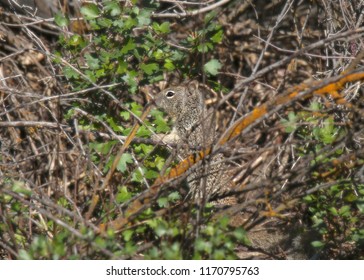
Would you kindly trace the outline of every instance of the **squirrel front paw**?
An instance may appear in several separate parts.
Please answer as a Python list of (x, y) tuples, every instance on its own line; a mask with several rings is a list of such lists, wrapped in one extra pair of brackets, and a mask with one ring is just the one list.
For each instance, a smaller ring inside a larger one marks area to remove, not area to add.
[(180, 139), (178, 135), (174, 133), (170, 133), (172, 134), (153, 134), (151, 137), (152, 140), (156, 142), (162, 142), (166, 144), (176, 144), (178, 143)]

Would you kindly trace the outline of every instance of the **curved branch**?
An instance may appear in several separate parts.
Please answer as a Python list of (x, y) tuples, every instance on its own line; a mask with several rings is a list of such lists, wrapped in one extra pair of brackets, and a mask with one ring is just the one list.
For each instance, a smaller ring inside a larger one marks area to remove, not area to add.
[(174, 13), (162, 13), (152, 14), (152, 17), (157, 18), (180, 18), (193, 16), (204, 13), (208, 12), (227, 3), (231, 1), (232, 0), (221, 0), (213, 4), (200, 9), (194, 10), (190, 12)]

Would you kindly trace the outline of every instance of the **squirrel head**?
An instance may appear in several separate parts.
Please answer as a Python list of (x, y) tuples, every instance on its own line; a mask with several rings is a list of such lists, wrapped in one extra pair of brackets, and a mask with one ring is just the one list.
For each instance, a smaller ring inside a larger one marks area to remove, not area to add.
[(199, 89), (199, 85), (197, 81), (194, 80), (174, 87), (170, 87), (162, 91), (156, 96), (155, 100), (155, 104), (169, 115), (174, 118), (178, 118), (178, 117), (189, 113), (194, 114), (200, 113), (203, 109), (204, 103), (203, 99), (202, 94)]

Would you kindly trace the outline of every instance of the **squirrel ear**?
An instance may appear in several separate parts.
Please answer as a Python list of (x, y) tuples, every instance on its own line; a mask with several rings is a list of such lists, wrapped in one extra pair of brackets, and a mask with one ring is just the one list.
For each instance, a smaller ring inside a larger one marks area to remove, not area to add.
[(198, 91), (199, 85), (198, 81), (194, 80), (192, 80), (192, 81), (188, 83), (187, 88), (188, 88), (188, 92), (191, 94), (195, 94)]

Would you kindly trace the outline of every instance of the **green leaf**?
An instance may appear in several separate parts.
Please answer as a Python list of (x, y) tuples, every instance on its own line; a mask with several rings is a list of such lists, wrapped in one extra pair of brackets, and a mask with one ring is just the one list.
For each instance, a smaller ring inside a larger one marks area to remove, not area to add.
[(160, 197), (160, 199), (159, 197), (157, 201), (159, 206), (159, 207), (164, 208), (168, 206), (168, 202), (169, 202), (168, 198), (164, 197)]
[(359, 211), (363, 214), (364, 214), (364, 200), (362, 201), (360, 201), (356, 203), (356, 205)]
[(113, 22), (112, 20), (105, 18), (102, 17), (97, 19), (97, 24), (101, 27), (103, 27), (108, 28), (112, 26)]
[(119, 3), (115, 1), (110, 1), (105, 3), (105, 10), (109, 12), (111, 16), (115, 17), (121, 14), (121, 9)]
[[(132, 180), (133, 182), (137, 182), (139, 183), (143, 181), (144, 177), (141, 171), (139, 170), (141, 169), (136, 169), (132, 174)], [(144, 174), (146, 170), (144, 167), (143, 167), (142, 168)]]
[(315, 248), (322, 248), (325, 244), (323, 242), (319, 241), (315, 241), (311, 242), (311, 245)]
[(15, 193), (23, 194), (27, 196), (31, 196), (32, 192), (32, 191), (25, 186), (24, 182), (16, 181), (14, 181), (12, 187), (12, 191), (17, 192)]
[[(131, 71), (127, 71), (126, 75), (125, 75), (121, 78), (126, 82), (129, 87), (129, 90), (131, 93), (135, 93), (137, 89), (137, 83), (135, 77), (137, 76), (137, 72), (133, 70), (129, 70)], [(139, 116), (142, 114), (140, 113), (141, 114), (137, 116)]]
[(170, 71), (171, 71), (175, 69), (175, 65), (174, 65), (172, 60), (168, 59), (166, 59), (164, 65), (163, 65), (165, 69), (166, 69)]
[(140, 65), (140, 67), (147, 75), (151, 75), (152, 74), (156, 71), (159, 70), (159, 67), (157, 63), (144, 64), (144, 63)]
[(108, 142), (98, 143), (96, 142), (90, 143), (90, 148), (93, 149), (98, 152), (104, 155), (108, 154), (110, 150), (116, 143), (116, 141), (106, 141)]
[(79, 77), (79, 73), (77, 72), (72, 68), (68, 66), (67, 66), (63, 68), (63, 72), (67, 79), (72, 79), (70, 78), (78, 79)]
[(201, 43), (199, 46), (198, 44), (197, 50), (202, 53), (205, 53), (209, 51), (209, 49), (213, 49), (213, 45), (211, 43), (207, 42), (205, 42)]
[(94, 241), (96, 245), (97, 243), (97, 246), (101, 248), (105, 248), (107, 244), (106, 243), (105, 239), (104, 239), (99, 236), (95, 238)]
[(242, 228), (237, 228), (233, 233), (233, 234), (236, 239), (244, 244), (249, 245), (251, 245), (251, 241), (249, 239), (246, 231)]
[(100, 11), (96, 4), (89, 3), (91, 4), (87, 4), (83, 6), (82, 6), (80, 10), (81, 14), (85, 16), (85, 18), (89, 20), (97, 18), (100, 14)]
[(141, 126), (138, 130), (136, 134), (137, 137), (147, 137), (151, 135), (151, 133), (145, 126)]
[(120, 115), (124, 120), (128, 121), (130, 118), (130, 113), (127, 111), (122, 111), (121, 110)]
[(157, 170), (161, 171), (165, 163), (165, 159), (162, 157), (157, 156), (155, 160), (155, 166), (159, 169)]
[(118, 75), (119, 74), (122, 74), (126, 72), (127, 71), (128, 63), (123, 61), (119, 61), (118, 63), (118, 67), (116, 71)]
[(140, 10), (138, 6), (133, 6), (132, 11), (135, 15), (139, 15)]
[[(160, 237), (168, 233), (168, 229), (166, 225), (163, 223), (158, 223), (158, 224), (155, 229), (156, 234)], [(162, 198), (158, 199), (158, 202), (160, 199)]]
[(68, 17), (63, 15), (61, 12), (59, 12), (55, 15), (54, 19), (56, 24), (60, 27), (65, 27), (69, 25), (70, 21)]
[(314, 200), (314, 199), (312, 195), (308, 195), (304, 197), (303, 196), (303, 200), (308, 203), (315, 201)]
[(117, 165), (117, 170), (123, 172), (123, 173), (125, 172), (127, 168), (127, 164), (129, 163), (133, 163), (133, 161), (132, 157), (130, 153), (124, 153), (121, 157)]
[(211, 254), (213, 246), (212, 243), (201, 238), (198, 238), (195, 243), (195, 249), (201, 252), (205, 252), (209, 254)]
[(164, 56), (164, 54), (163, 50), (159, 49), (154, 52), (153, 53), (153, 58), (155, 58), (157, 60), (162, 60)]
[(345, 205), (341, 207), (339, 211), (339, 215), (342, 216), (346, 216), (350, 215), (350, 206), (346, 205)]
[(85, 72), (86, 76), (90, 79), (91, 82), (96, 83), (97, 79), (96, 73), (95, 72), (90, 70), (86, 70)]
[(84, 56), (89, 67), (94, 70), (99, 68), (99, 59), (95, 58), (88, 53), (87, 52)]
[(156, 126), (156, 132), (159, 133), (165, 133), (169, 131), (170, 131), (170, 126), (169, 128), (168, 124), (165, 119), (161, 116), (157, 116), (154, 122), (154, 123)]
[(98, 54), (98, 56), (100, 60), (103, 64), (109, 64), (111, 59), (111, 55), (108, 51), (104, 50), (100, 50), (102, 51)]
[(297, 122), (297, 117), (295, 113), (293, 112), (289, 112), (288, 114), (288, 118), (290, 122), (295, 123)]
[(138, 21), (138, 25), (140, 26), (144, 26), (149, 25), (151, 21), (150, 17), (151, 15), (151, 11), (147, 9), (142, 9), (137, 17)]
[(143, 107), (141, 104), (134, 102), (132, 102), (131, 105), (131, 111), (139, 117), (140, 117), (142, 113)]
[(159, 173), (153, 170), (147, 170), (145, 173), (145, 178), (148, 179), (156, 179), (159, 175)]
[(328, 210), (335, 216), (339, 215), (338, 214), (337, 209), (334, 207), (330, 207)]
[(181, 51), (174, 50), (176, 51), (172, 51), (172, 54), (171, 59), (174, 61), (179, 61), (183, 60), (185, 56), (184, 55)]
[(170, 23), (168, 22), (164, 22), (159, 26), (160, 28), (160, 32), (163, 33), (169, 33), (170, 31)]
[(123, 126), (120, 125), (116, 122), (115, 121), (112, 117), (108, 117), (110, 118), (107, 118), (107, 121), (110, 126), (113, 130), (115, 132), (123, 132), (124, 129)]
[(355, 201), (357, 201), (358, 197), (353, 193), (348, 193), (348, 194), (344, 196), (344, 201), (347, 202), (351, 203)]
[(75, 47), (79, 46), (84, 43), (83, 37), (82, 37), (79, 35), (75, 34), (70, 37), (69, 41), (68, 41), (71, 46)]
[(65, 208), (69, 206), (69, 203), (67, 199), (63, 197), (61, 197), (57, 202), (57, 204)]
[(163, 23), (159, 25), (158, 23), (154, 22), (152, 26), (154, 31), (157, 33), (161, 34), (165, 34), (170, 32), (170, 23), (168, 22), (163, 22)]
[(285, 126), (285, 130), (287, 133), (291, 133), (295, 131), (297, 128), (297, 117), (295, 113), (293, 112), (289, 112), (288, 115), (288, 121), (287, 119), (283, 119), (282, 122), (283, 126)]
[(132, 17), (128, 17), (123, 23), (123, 29), (128, 30), (129, 30), (137, 25), (138, 22), (137, 19), (136, 19)]
[(175, 191), (171, 193), (168, 195), (168, 196), (169, 201), (173, 201), (172, 202), (179, 200), (181, 196), (180, 196), (179, 192)]
[(33, 259), (30, 253), (22, 249), (20, 250), (19, 251), (19, 259), (22, 260), (31, 260)]
[(146, 155), (150, 153), (154, 150), (154, 145), (152, 145), (142, 144), (144, 143), (140, 144), (140, 148), (141, 148), (144, 154), (145, 155)]
[(320, 104), (317, 102), (312, 102), (310, 105), (310, 109), (314, 111), (319, 111), (320, 109)]
[(216, 10), (213, 10), (207, 14), (206, 15), (204, 19), (204, 23), (207, 24), (213, 19), (216, 18), (217, 14)]
[(126, 45), (123, 46), (120, 52), (122, 53), (120, 54), (125, 54), (132, 50), (134, 50), (135, 46), (136, 47), (134, 42), (133, 39), (129, 39)]
[(223, 37), (223, 30), (220, 30), (214, 34), (211, 38), (211, 41), (215, 43), (220, 43), (222, 41)]
[(204, 70), (207, 74), (216, 75), (217, 75), (219, 70), (220, 70), (222, 66), (220, 62), (216, 59), (212, 59), (204, 65)]
[(331, 118), (329, 118), (325, 123), (325, 124), (321, 131), (322, 135), (322, 139), (325, 144), (330, 144), (334, 141), (336, 137), (335, 134), (336, 130), (333, 123), (333, 119)]
[(126, 230), (122, 232), (123, 237), (126, 242), (130, 241), (132, 236), (133, 236), (134, 231), (132, 230)]
[(120, 188), (116, 196), (116, 202), (118, 203), (122, 203), (128, 200), (132, 197), (132, 195), (128, 190), (126, 186), (124, 186)]

